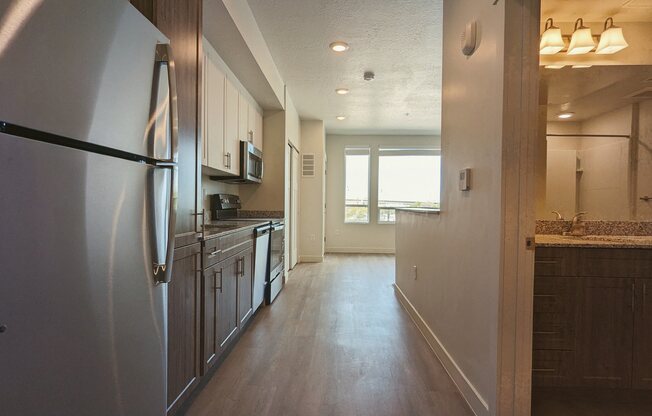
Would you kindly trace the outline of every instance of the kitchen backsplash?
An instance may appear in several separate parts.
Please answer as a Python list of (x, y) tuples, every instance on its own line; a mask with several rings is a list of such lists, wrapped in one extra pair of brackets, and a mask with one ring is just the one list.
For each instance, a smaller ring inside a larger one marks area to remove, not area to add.
[(234, 184), (229, 184), (221, 182), (211, 180), (208, 175), (202, 175), (202, 195), (203, 207), (205, 211), (206, 221), (210, 221), (210, 200), (209, 196), (213, 194), (221, 193), (225, 193), (239, 195), (239, 186)]
[[(583, 221), (586, 225), (586, 235), (618, 235), (641, 236), (648, 236), (652, 235), (652, 221), (639, 222), (633, 221)], [(536, 234), (555, 235), (560, 235), (564, 232), (569, 230), (571, 225), (571, 221), (547, 220), (536, 220)]]
[(284, 218), (284, 211), (277, 211), (255, 210), (240, 210), (237, 215), (241, 218)]

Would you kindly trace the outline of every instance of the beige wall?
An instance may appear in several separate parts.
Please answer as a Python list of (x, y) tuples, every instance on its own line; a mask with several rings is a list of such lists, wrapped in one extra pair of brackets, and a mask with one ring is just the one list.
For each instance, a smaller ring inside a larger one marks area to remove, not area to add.
[(323, 260), (324, 252), (324, 244), (325, 224), (324, 207), (326, 196), (325, 186), (326, 182), (325, 173), (325, 167), (326, 155), (324, 122), (320, 120), (314, 121), (305, 119), (301, 123), (301, 154), (311, 153), (315, 155), (315, 162), (316, 168), (314, 177), (300, 177), (299, 243), (299, 262), (319, 262)]
[(634, 215), (637, 220), (641, 220), (648, 221), (652, 220), (652, 201), (643, 201), (638, 198), (645, 196), (652, 197), (652, 101), (644, 101), (639, 104), (638, 121), (638, 146), (635, 146), (636, 153), (635, 156), (636, 174), (633, 181), (637, 186), (633, 193), (634, 203), (635, 208)]
[[(527, 299), (531, 302), (533, 254), (525, 249), (525, 236), (534, 231), (535, 193), (534, 163), (537, 129), (536, 117), (538, 110), (536, 102), (538, 22), (536, 2), (506, 0), (496, 3), (471, 0), (445, 0), (444, 11), (442, 142), (442, 210), (440, 215), (399, 212), (396, 230), (396, 284), (409, 303), (408, 308), (451, 375), (463, 395), (477, 415), (529, 414), (530, 380), (529, 362), (531, 355), (531, 312)], [(473, 56), (467, 57), (460, 52), (460, 35), (467, 22), (478, 20), (479, 47)], [(471, 168), (471, 191), (458, 191), (458, 173), (463, 168)], [(518, 293), (523, 299), (518, 305)]]
[[(379, 253), (393, 253), (395, 249), (394, 224), (378, 224), (377, 193), (373, 191), (378, 189), (378, 173), (377, 158), (379, 146), (440, 146), (440, 138), (436, 136), (386, 136), (350, 135), (328, 135), (326, 139), (327, 170), (326, 193), (326, 252)], [(344, 197), (345, 183), (344, 154), (346, 146), (370, 146), (372, 153), (371, 161), (370, 196), (370, 222), (366, 224), (345, 224), (344, 219)]]

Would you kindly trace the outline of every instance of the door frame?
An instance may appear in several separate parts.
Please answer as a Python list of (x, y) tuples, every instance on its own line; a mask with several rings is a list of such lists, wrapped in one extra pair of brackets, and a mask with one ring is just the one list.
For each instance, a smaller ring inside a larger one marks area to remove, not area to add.
[(531, 414), (532, 349), (534, 268), (534, 241), (536, 222), (535, 210), (536, 196), (536, 153), (538, 129), (539, 73), (539, 47), (541, 0), (505, 0), (505, 38), (502, 169), (502, 230), (500, 300), (499, 304), (498, 387), (497, 414), (501, 416), (525, 416)]
[[(299, 197), (300, 191), (298, 191), (300, 178), (296, 169), (300, 163), (299, 157), (301, 152), (290, 142), (288, 142), (289, 179), (288, 183), (289, 199), (289, 211), (288, 215), (289, 221), (289, 230), (288, 235), (289, 243), (288, 247), (289, 261), (289, 270), (293, 269), (298, 263), (298, 247)], [(294, 192), (295, 180), (296, 184), (297, 192)], [(294, 158), (295, 154), (297, 157), (296, 164)]]

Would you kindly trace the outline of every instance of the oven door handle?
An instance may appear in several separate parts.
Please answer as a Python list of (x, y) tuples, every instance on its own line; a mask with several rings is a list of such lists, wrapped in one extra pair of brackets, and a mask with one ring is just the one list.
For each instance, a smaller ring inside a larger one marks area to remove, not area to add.
[(273, 231), (283, 230), (285, 226), (283, 225), (285, 224), (281, 224), (277, 225), (273, 225), (272, 227)]

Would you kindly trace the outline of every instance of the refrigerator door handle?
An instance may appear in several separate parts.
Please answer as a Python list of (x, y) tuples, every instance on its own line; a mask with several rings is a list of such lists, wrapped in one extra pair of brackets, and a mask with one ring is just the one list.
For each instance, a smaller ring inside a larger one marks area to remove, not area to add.
[[(149, 204), (150, 208), (150, 228), (152, 232), (153, 254), (153, 268), (155, 284), (169, 283), (171, 279), (177, 209), (178, 179), (178, 122), (176, 76), (175, 66), (169, 44), (158, 44), (156, 48), (156, 67), (160, 77), (162, 64), (167, 66), (169, 117), (166, 122), (170, 125), (163, 127), (170, 132), (170, 147), (169, 160), (158, 160), (151, 176)], [(152, 120), (156, 120), (157, 105), (152, 108)], [(169, 173), (169, 184), (167, 181)]]

